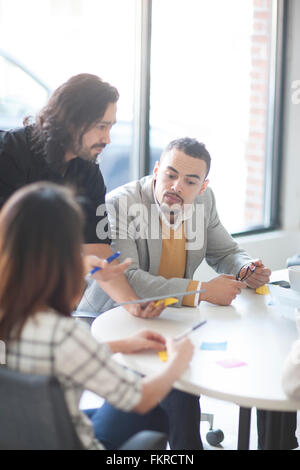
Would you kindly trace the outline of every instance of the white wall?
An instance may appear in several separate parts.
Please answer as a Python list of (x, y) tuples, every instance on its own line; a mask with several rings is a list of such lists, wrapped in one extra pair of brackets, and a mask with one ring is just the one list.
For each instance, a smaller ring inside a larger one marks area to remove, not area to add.
[[(283, 152), (282, 157), (283, 161), (282, 168), (280, 209), (282, 225), (282, 230), (271, 232), (264, 234), (237, 238), (238, 243), (254, 258), (261, 258), (265, 264), (273, 270), (285, 268), (288, 257), (300, 252), (300, 105), (292, 104), (292, 82), (300, 79), (300, 0), (289, 0), (286, 52), (286, 69), (284, 75), (285, 80), (284, 99), (283, 134)], [(195, 279), (209, 279), (215, 276), (215, 272), (204, 262), (195, 274)]]
[[(272, 270), (276, 270), (285, 268), (287, 258), (292, 256), (297, 253), (300, 253), (300, 231), (285, 231), (281, 230), (258, 235), (236, 238), (241, 247), (247, 251), (251, 257), (260, 259)], [(204, 261), (195, 273), (194, 278), (197, 279), (207, 280), (216, 276), (215, 271), (209, 267), (205, 261)]]

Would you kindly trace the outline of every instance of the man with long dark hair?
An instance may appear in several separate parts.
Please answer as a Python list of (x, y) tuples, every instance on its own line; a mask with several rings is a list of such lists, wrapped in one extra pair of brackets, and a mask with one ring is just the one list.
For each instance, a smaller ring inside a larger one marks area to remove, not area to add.
[[(83, 254), (88, 255), (95, 255), (101, 258), (107, 258), (112, 254), (107, 227), (97, 236), (97, 227), (106, 225), (105, 197), (106, 189), (102, 175), (97, 162), (97, 157), (106, 145), (110, 143), (110, 130), (116, 120), (116, 106), (119, 96), (117, 89), (96, 76), (89, 74), (80, 74), (71, 78), (54, 92), (45, 107), (40, 111), (34, 124), (30, 124), (28, 119), (24, 119), (24, 127), (6, 132), (0, 130), (0, 209), (11, 194), (21, 187), (37, 181), (47, 181), (72, 186), (80, 198), (85, 217)], [(116, 301), (126, 301), (138, 298), (124, 276), (113, 281), (99, 283), (108, 295)], [(128, 309), (132, 314), (143, 316), (153, 316), (161, 313), (163, 305), (156, 308), (151, 304), (144, 307), (129, 304)], [(101, 216), (97, 216), (100, 207)], [(114, 269), (112, 265), (105, 269)]]

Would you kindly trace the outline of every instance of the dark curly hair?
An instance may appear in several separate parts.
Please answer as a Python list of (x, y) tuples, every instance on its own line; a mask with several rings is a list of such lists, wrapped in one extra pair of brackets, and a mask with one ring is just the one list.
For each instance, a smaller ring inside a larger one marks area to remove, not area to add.
[(117, 89), (97, 76), (90, 74), (80, 74), (72, 77), (53, 92), (46, 106), (41, 110), (37, 116), (36, 123), (31, 126), (29, 118), (25, 118), (24, 125), (31, 128), (31, 149), (36, 153), (44, 155), (47, 161), (55, 171), (61, 172), (65, 164), (64, 159), (66, 151), (75, 144), (73, 135), (75, 135), (77, 143), (80, 143), (83, 135), (90, 127), (93, 123), (102, 118), (109, 104), (117, 102), (119, 95)]

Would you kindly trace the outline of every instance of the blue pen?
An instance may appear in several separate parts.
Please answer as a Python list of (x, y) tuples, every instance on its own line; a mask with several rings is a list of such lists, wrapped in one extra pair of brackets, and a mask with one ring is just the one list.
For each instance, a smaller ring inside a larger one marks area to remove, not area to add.
[[(119, 251), (115, 253), (106, 259), (107, 262), (110, 263), (114, 260), (119, 257), (121, 253), (119, 252), (121, 251)], [(103, 268), (97, 267), (93, 268), (89, 273), (89, 275), (93, 275), (96, 272), (102, 269)]]
[(201, 322), (190, 328), (183, 333), (174, 338), (175, 341), (177, 341), (188, 335), (194, 331), (195, 330), (207, 323), (207, 321), (205, 320)]

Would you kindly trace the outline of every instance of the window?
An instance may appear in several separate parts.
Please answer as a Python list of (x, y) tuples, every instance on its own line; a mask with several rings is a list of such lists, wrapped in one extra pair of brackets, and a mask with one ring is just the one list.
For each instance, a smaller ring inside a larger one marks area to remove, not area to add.
[[(114, 127), (112, 133), (112, 145), (107, 147), (103, 153), (101, 167), (108, 189), (127, 182), (130, 178), (129, 173), (132, 132), (135, 58), (135, 36), (136, 6), (134, 0), (25, 0), (0, 0), (0, 47), (7, 54), (11, 54), (17, 61), (21, 61), (31, 73), (35, 73), (53, 90), (73, 75), (84, 72), (96, 74), (116, 87), (121, 95), (118, 104), (118, 122)], [(37, 90), (23, 89), (24, 78), (17, 77), (10, 81), (10, 92), (5, 98), (1, 80), (0, 110), (4, 107), (10, 96), (18, 97), (20, 108), (14, 115), (10, 115), (9, 128), (20, 125), (24, 116), (34, 113), (46, 103), (47, 95), (39, 102), (37, 107), (32, 105), (36, 98)]]
[(53, 90), (72, 75), (83, 72), (95, 73), (118, 88), (120, 95), (118, 106), (117, 122), (112, 131), (112, 142), (103, 153), (100, 164), (108, 190), (150, 172), (164, 147), (173, 138), (189, 136), (204, 142), (212, 157), (212, 166), (209, 179), (216, 196), (218, 211), (225, 226), (232, 234), (274, 228), (278, 223), (278, 196), (276, 184), (278, 182), (280, 143), (279, 137), (281, 53), (283, 14), (283, 0), (63, 0), (26, 0), (0, 0), (0, 46), (4, 53), (0, 60), (0, 73), (4, 66), (4, 55), (13, 55), (16, 63), (22, 62), (26, 66), (9, 74), (13, 79), (0, 79), (0, 124), (3, 128), (3, 114), (10, 127), (19, 125), (23, 114), (35, 113), (47, 99), (47, 90)]
[(276, 42), (276, 1), (267, 0), (188, 0), (152, 0), (151, 83), (150, 108), (150, 167), (152, 168), (160, 150), (173, 138), (189, 136), (196, 138), (205, 144), (212, 157), (212, 166), (209, 179), (216, 196), (218, 211), (222, 221), (230, 232), (243, 232), (253, 229), (270, 227), (273, 222), (270, 209), (271, 190), (270, 177), (271, 168), (269, 159), (272, 151), (270, 139), (273, 129), (274, 89), (275, 70), (274, 53)]
[(0, 50), (0, 129), (8, 129), (13, 127), (22, 126), (23, 119), (27, 114), (34, 115), (44, 104), (50, 92), (49, 88), (19, 63), (14, 60), (11, 56)]

